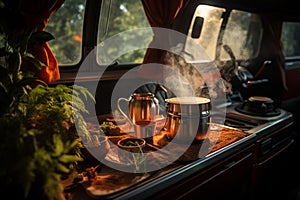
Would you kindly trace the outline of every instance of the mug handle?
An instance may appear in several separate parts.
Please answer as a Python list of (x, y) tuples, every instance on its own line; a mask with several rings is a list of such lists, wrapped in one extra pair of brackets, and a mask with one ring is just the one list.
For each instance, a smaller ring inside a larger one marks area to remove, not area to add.
[(120, 102), (122, 101), (126, 101), (128, 104), (129, 101), (130, 100), (122, 97), (118, 99), (117, 102), (117, 107), (118, 111), (122, 114), (131, 125), (133, 125), (131, 121), (121, 108), (120, 106)]

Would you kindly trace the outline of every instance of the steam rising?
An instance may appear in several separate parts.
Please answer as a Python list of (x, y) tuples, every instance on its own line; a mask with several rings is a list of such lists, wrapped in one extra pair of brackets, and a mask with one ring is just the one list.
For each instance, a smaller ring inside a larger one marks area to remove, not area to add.
[(217, 97), (217, 90), (224, 87), (219, 85), (220, 78), (219, 76), (219, 72), (212, 61), (208, 60), (205, 52), (200, 50), (202, 48), (193, 48), (199, 50), (198, 52), (189, 53), (187, 50), (183, 51), (183, 45), (179, 43), (176, 47), (172, 48), (170, 52), (167, 53), (166, 60), (167, 66), (164, 71), (164, 77), (165, 85), (172, 91), (175, 96), (180, 97), (189, 97), (193, 96), (200, 97), (213, 98), (213, 99)]

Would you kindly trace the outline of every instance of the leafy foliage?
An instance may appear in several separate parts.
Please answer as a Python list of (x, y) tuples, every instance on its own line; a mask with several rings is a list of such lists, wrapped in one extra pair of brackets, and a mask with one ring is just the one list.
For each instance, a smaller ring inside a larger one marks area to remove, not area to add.
[[(21, 96), (17, 103), (10, 107), (9, 112), (4, 113), (0, 120), (0, 127), (2, 138), (0, 145), (0, 156), (2, 159), (0, 166), (0, 175), (1, 179), (7, 187), (14, 185), (13, 189), (19, 188), (23, 192), (25, 196), (30, 195), (33, 190), (40, 187), (33, 188), (36, 184), (43, 187), (43, 194), (47, 194), (51, 197), (55, 196), (55, 192), (61, 190), (60, 181), (63, 175), (71, 173), (74, 166), (77, 162), (82, 160), (80, 150), (82, 146), (78, 133), (89, 135), (82, 113), (88, 113), (84, 106), (84, 102), (79, 96), (83, 96), (87, 94), (86, 89), (78, 86), (74, 87), (70, 87), (63, 85), (58, 85), (55, 87), (51, 87), (40, 85), (34, 88), (26, 95)], [(77, 119), (79, 126), (74, 127)], [(73, 97), (73, 90), (76, 90), (74, 99)], [(10, 187), (4, 190), (9, 191)]]
[(21, 65), (24, 60), (28, 61), (39, 70), (44, 64), (27, 51), (27, 45), (32, 44), (39, 45), (55, 38), (51, 34), (43, 31), (38, 31), (34, 28), (29, 30), (21, 29), (25, 27), (19, 27), (21, 19), (16, 17), (19, 21), (6, 16), (17, 16), (17, 13), (4, 7), (2, 1), (0, 0), (0, 119), (0, 128), (1, 132), (0, 153), (1, 160), (0, 165), (0, 176), (1, 182), (0, 193), (14, 199), (55, 199), (57, 193), (62, 191), (61, 181), (62, 177), (72, 172), (78, 161), (82, 160), (80, 149), (82, 145), (79, 134), (89, 135), (84, 119), (84, 115), (88, 113), (85, 107), (85, 100), (93, 97), (86, 88), (79, 86), (73, 86), (59, 85), (51, 87), (39, 80), (32, 74), (21, 70)]
[[(56, 39), (51, 41), (50, 42), (52, 49), (60, 64), (74, 64), (79, 62), (81, 57), (80, 52), (81, 54), (84, 13), (85, 11), (85, 0), (73, 0), (71, 1), (65, 1), (61, 9), (52, 16), (47, 26), (46, 30), (54, 34)], [(101, 12), (100, 20), (107, 20), (108, 27), (100, 22), (98, 29), (98, 42), (102, 42), (111, 37), (124, 31), (132, 30), (138, 28), (150, 27), (142, 6), (141, 1), (131, 0), (127, 0), (119, 1), (113, 0), (110, 8), (109, 9), (105, 7)], [(145, 33), (140, 30), (133, 35), (129, 35), (123, 40), (128, 51), (123, 49), (125, 45), (116, 45), (116, 47), (109, 47), (108, 51), (108, 55), (118, 55), (117, 52), (128, 52), (118, 58), (118, 63), (126, 64), (131, 63), (141, 63), (143, 59), (146, 49), (140, 49), (133, 51), (130, 50), (137, 46), (135, 41), (138, 41), (142, 44), (139, 46), (147, 46), (152, 39), (151, 35), (147, 41), (144, 41)], [(103, 4), (109, 3), (105, 1)], [(110, 13), (106, 11), (110, 9)], [(104, 55), (97, 55), (102, 57)]]
[(53, 33), (56, 39), (49, 42), (51, 46), (53, 52), (58, 59), (61, 64), (73, 64), (79, 62), (81, 57), (81, 52), (83, 23), (85, 7), (85, 0), (74, 0), (70, 1), (65, 1), (61, 8), (52, 16), (47, 26), (46, 31)]

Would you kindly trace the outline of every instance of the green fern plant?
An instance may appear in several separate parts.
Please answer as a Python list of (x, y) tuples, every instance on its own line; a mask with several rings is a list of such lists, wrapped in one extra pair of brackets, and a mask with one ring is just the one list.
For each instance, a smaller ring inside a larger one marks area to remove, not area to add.
[(44, 64), (27, 52), (27, 46), (33, 43), (37, 45), (42, 44), (54, 38), (50, 33), (34, 29), (26, 30), (19, 26), (21, 21), (18, 17), (18, 13), (13, 13), (13, 11), (6, 8), (2, 1), (0, 0), (0, 134), (1, 138), (0, 145), (0, 156), (1, 160), (0, 165), (0, 191), (1, 195), (8, 196), (12, 199), (41, 199), (49, 200), (56, 199), (58, 192), (62, 192), (61, 178), (68, 175), (75, 169), (77, 162), (82, 161), (81, 152), (82, 144), (79, 135), (83, 135), (90, 136), (84, 118), (88, 112), (85, 107), (86, 100), (90, 98), (95, 101), (93, 97), (86, 88), (79, 86), (69, 86), (63, 85), (49, 86), (36, 78), (33, 74), (22, 70), (21, 67), (23, 61), (28, 61), (39, 70)]
[[(16, 190), (21, 192), (22, 196), (16, 196), (17, 199), (25, 199), (35, 197), (43, 197), (43, 199), (54, 199), (57, 191), (63, 191), (60, 182), (63, 176), (71, 173), (78, 161), (82, 161), (81, 152), (82, 144), (78, 134), (89, 136), (83, 114), (88, 112), (85, 108), (81, 96), (89, 95), (88, 91), (84, 88), (77, 86), (72, 86), (58, 85), (55, 87), (40, 85), (31, 90), (28, 94), (23, 96), (10, 108), (10, 112), (5, 113), (0, 119), (0, 127), (2, 140), (0, 146), (0, 156), (2, 160), (0, 170), (0, 177), (6, 186), (0, 189), (7, 193), (20, 195), (20, 193), (15, 193), (11, 190)], [(80, 125), (75, 127), (75, 123)], [(73, 101), (74, 97), (77, 100)]]

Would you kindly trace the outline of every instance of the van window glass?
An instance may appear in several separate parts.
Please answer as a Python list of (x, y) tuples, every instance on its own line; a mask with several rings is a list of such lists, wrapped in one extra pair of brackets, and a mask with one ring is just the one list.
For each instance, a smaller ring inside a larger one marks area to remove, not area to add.
[(50, 33), (56, 38), (48, 42), (54, 54), (57, 59), (60, 66), (73, 65), (78, 63), (81, 59), (82, 39), (83, 25), (85, 6), (85, 0), (74, 0), (70, 1), (65, 1), (58, 11), (50, 18), (45, 31)]
[[(106, 52), (101, 52), (98, 49), (97, 56), (97, 60), (100, 65), (105, 64), (111, 64), (111, 60), (120, 64), (127, 64), (142, 63), (144, 55), (148, 46), (152, 39), (153, 33), (149, 34), (149, 28), (145, 35), (144, 28), (150, 27), (142, 5), (141, 1), (131, 0), (111, 0), (110, 5), (107, 4), (106, 1), (102, 1), (102, 8), (100, 14), (97, 42), (99, 47), (103, 49), (104, 48)], [(110, 40), (118, 35), (121, 35), (122, 40), (114, 39), (115, 43), (114, 44), (106, 42), (106, 41)], [(135, 45), (137, 45), (144, 48), (136, 48)], [(111, 12), (105, 12), (108, 8)], [(122, 53), (122, 55), (118, 54)]]
[[(236, 59), (240, 60), (244, 60), (251, 59), (257, 57), (262, 37), (262, 31), (263, 33), (262, 24), (259, 16), (255, 14), (238, 10), (232, 10), (229, 17), (225, 30), (223, 40), (222, 42), (230, 47), (231, 47)], [(229, 54), (225, 52), (225, 51), (222, 47), (220, 56), (221, 60), (229, 60), (230, 58)]]
[[(255, 14), (238, 10), (232, 10), (229, 16), (224, 30), (224, 34), (221, 42), (224, 45), (228, 45), (232, 50), (236, 59), (243, 60), (248, 60), (257, 57), (259, 50), (263, 32), (261, 20), (259, 16)], [(199, 5), (196, 9), (189, 30), (185, 51), (195, 54), (195, 50), (191, 47), (197, 43), (205, 50), (211, 61), (217, 58), (217, 52), (216, 52), (222, 26), (224, 14), (226, 10), (225, 8), (216, 7), (204, 5)], [(220, 48), (220, 60), (227, 61), (231, 59), (228, 53), (222, 48)], [(199, 30), (195, 29), (196, 24), (201, 24)]]
[(282, 32), (282, 36), (283, 48), (286, 59), (292, 59), (298, 57), (299, 60), (300, 54), (300, 23), (298, 22), (285, 22), (283, 23)]
[[(193, 52), (194, 56), (200, 58), (204, 56), (199, 56), (195, 55), (195, 49), (191, 47), (196, 45), (200, 45), (206, 52), (207, 55), (212, 61), (215, 57), (216, 49), (218, 37), (222, 22), (222, 15), (225, 10), (224, 8), (221, 8), (204, 5), (199, 5), (196, 9), (189, 29), (186, 46), (185, 50), (186, 52), (191, 54)], [(195, 27), (197, 26), (196, 22), (196, 18), (200, 19), (198, 18), (203, 19), (202, 26), (203, 27)], [(200, 33), (198, 37), (192, 36), (193, 30), (195, 30), (196, 29), (201, 29)], [(193, 58), (196, 59), (198, 58)]]

